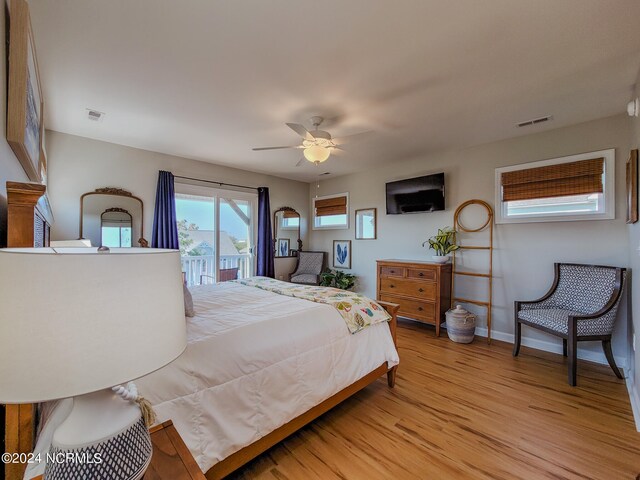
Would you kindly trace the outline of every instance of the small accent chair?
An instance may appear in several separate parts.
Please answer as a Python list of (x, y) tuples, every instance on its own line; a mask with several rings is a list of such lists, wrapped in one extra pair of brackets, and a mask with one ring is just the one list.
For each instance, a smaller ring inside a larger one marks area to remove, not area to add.
[(611, 338), (626, 277), (626, 269), (614, 267), (559, 263), (554, 263), (555, 278), (551, 289), (540, 299), (533, 301), (515, 301), (515, 338), (513, 356), (518, 356), (521, 342), (521, 325), (526, 325), (563, 338), (563, 355), (568, 358), (568, 383), (572, 386), (576, 386), (577, 374), (577, 341), (598, 340), (602, 341), (603, 349), (610, 366), (617, 377), (623, 379), (622, 375), (615, 363), (611, 347)]
[(326, 257), (326, 252), (298, 251), (298, 261), (296, 269), (290, 276), (290, 282), (300, 284), (315, 285), (319, 285), (320, 281), (320, 275), (325, 265)]

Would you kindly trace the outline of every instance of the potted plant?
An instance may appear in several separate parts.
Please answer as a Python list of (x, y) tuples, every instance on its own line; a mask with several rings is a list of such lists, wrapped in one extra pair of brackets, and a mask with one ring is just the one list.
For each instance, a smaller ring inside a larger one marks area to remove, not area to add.
[(438, 234), (430, 238), (422, 244), (423, 248), (428, 242), (429, 248), (435, 250), (435, 255), (432, 256), (433, 260), (439, 263), (446, 263), (448, 260), (448, 254), (460, 248), (455, 242), (456, 231), (450, 227), (445, 227), (438, 230)]
[(348, 290), (352, 288), (355, 284), (356, 276), (352, 274), (346, 273), (340, 270), (336, 270), (326, 269), (320, 276), (320, 285), (323, 286), (336, 288), (344, 290)]

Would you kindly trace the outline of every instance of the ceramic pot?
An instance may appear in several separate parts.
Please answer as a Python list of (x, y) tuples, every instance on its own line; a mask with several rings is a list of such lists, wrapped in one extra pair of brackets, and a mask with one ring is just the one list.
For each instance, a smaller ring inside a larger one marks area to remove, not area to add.
[(443, 264), (448, 262), (449, 258), (449, 256), (447, 255), (442, 256), (438, 255), (433, 255), (432, 257), (433, 261), (439, 263)]

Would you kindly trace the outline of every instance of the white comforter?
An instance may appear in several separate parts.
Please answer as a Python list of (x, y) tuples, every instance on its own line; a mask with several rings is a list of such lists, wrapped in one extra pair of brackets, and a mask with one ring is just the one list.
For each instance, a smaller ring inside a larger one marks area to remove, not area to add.
[(333, 307), (233, 283), (225, 283), (214, 286), (193, 287), (192, 291), (196, 316), (187, 320), (188, 347), (179, 358), (165, 367), (136, 381), (140, 393), (154, 405), (159, 422), (171, 419), (204, 472), (219, 461), (270, 432), (346, 387), (385, 362), (392, 366), (398, 364), (398, 356), (386, 323), (371, 326), (356, 334), (350, 334), (343, 319)]

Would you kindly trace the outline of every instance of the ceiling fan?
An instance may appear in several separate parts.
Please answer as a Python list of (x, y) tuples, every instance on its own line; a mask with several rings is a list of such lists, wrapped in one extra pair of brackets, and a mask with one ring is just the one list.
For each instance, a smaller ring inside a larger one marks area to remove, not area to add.
[(332, 152), (336, 150), (344, 150), (341, 146), (347, 138), (362, 135), (362, 133), (347, 136), (340, 138), (333, 138), (329, 132), (322, 130), (318, 128), (325, 119), (320, 116), (313, 116), (310, 120), (315, 129), (309, 131), (303, 125), (295, 123), (287, 123), (285, 124), (303, 138), (301, 145), (252, 148), (256, 151), (282, 149), (302, 149), (304, 157), (295, 166), (299, 166), (306, 160), (317, 165), (327, 160)]

